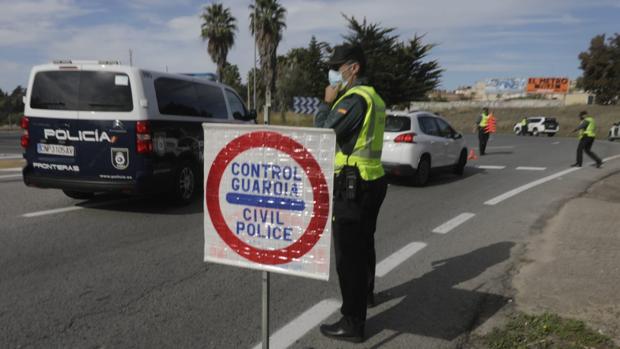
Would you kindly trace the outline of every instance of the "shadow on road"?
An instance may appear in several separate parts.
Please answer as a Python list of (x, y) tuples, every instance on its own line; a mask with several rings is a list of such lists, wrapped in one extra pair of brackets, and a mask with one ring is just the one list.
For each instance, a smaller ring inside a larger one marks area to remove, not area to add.
[(174, 203), (164, 195), (129, 196), (118, 194), (102, 194), (96, 196), (90, 200), (80, 202), (75, 206), (84, 206), (90, 209), (98, 209), (108, 211), (115, 211), (139, 213), (157, 214), (166, 215), (189, 215), (203, 212), (203, 203), (201, 199), (201, 195), (197, 197), (189, 204), (184, 206), (180, 206)]
[(503, 296), (458, 288), (458, 284), (476, 277), (492, 266), (509, 259), (511, 249), (515, 244), (511, 242), (500, 242), (478, 249), (466, 254), (439, 261), (432, 262), (433, 270), (418, 278), (381, 292), (376, 299), (381, 303), (394, 299), (401, 300), (389, 309), (367, 320), (366, 328), (369, 337), (386, 329), (396, 332), (391, 336), (374, 347), (382, 347), (403, 333), (408, 333), (423, 336), (451, 340), (468, 331), (494, 314), (505, 305), (508, 299)]
[[(457, 182), (466, 178), (485, 172), (485, 170), (474, 167), (466, 166), (463, 175), (461, 176), (453, 174), (448, 171), (444, 170), (433, 170), (426, 186), (424, 187), (430, 187), (449, 184), (450, 183)], [(392, 185), (416, 187), (413, 182), (412, 178), (404, 176), (396, 176), (387, 174), (388, 183)]]

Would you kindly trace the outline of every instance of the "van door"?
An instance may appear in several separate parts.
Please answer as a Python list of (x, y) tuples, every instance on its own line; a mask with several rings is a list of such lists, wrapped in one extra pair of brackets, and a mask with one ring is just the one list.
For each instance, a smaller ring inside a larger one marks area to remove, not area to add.
[(132, 118), (132, 113), (135, 107), (133, 102), (130, 77), (127, 73), (105, 70), (81, 70), (80, 75), (78, 102), (78, 120), (76, 126), (76, 130), (79, 140), (76, 144), (76, 157), (80, 167), (81, 176), (95, 180), (130, 180), (135, 179), (135, 173), (141, 169), (141, 164), (136, 161), (135, 121), (136, 117)]

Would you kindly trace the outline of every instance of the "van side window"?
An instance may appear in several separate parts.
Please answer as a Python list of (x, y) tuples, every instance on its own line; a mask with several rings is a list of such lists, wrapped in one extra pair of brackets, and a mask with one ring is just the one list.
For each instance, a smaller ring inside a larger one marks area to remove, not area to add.
[(194, 83), (198, 99), (197, 103), (198, 107), (199, 115), (203, 117), (222, 119), (227, 119), (228, 115), (224, 98), (222, 88), (206, 84)]
[(160, 114), (190, 116), (200, 116), (197, 107), (196, 109), (197, 99), (196, 92), (192, 82), (180, 79), (162, 78), (157, 78), (154, 83)]
[(226, 106), (222, 90), (220, 87), (208, 85), (180, 79), (166, 78), (162, 77), (155, 80), (155, 89), (159, 110), (161, 114), (172, 115), (191, 116), (223, 119), (227, 119), (227, 113)]
[(248, 114), (248, 113), (243, 103), (236, 94), (229, 90), (226, 90), (226, 95), (231, 111), (231, 115), (235, 116), (235, 113), (239, 113), (242, 116), (244, 116)]

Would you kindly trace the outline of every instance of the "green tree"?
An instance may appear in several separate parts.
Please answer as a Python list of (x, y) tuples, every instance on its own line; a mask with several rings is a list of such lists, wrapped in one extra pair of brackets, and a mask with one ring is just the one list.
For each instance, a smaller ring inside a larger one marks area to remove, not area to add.
[(207, 42), (207, 51), (211, 58), (217, 65), (217, 74), (221, 82), (224, 67), (227, 62), (227, 57), (229, 50), (233, 47), (235, 38), (235, 32), (237, 31), (236, 20), (232, 15), (229, 8), (224, 8), (222, 4), (214, 3), (205, 7), (201, 17), (203, 22), (201, 26), (202, 29), (201, 34), (202, 39)]
[(240, 75), (238, 66), (233, 64), (226, 64), (222, 71), (221, 80), (224, 84), (228, 85), (234, 89), (241, 97), (245, 98), (247, 93), (245, 85), (242, 84), (241, 76)]
[(295, 48), (290, 50), (286, 56), (280, 56), (278, 63), (278, 77), (276, 82), (278, 106), (279, 110), (284, 112), (292, 105), (293, 97), (298, 96), (317, 97), (322, 99), (327, 82), (327, 66), (325, 63), (327, 56), (327, 43), (319, 42), (313, 36), (307, 48)]
[(395, 28), (385, 28), (373, 23), (368, 23), (365, 18), (361, 23), (353, 17), (344, 16), (348, 24), (349, 33), (343, 37), (348, 43), (359, 44), (366, 54), (367, 62), (366, 75), (370, 82), (377, 90), (388, 106), (402, 105), (414, 100), (426, 99), (426, 94), (438, 86), (443, 71), (436, 60), (424, 61), (435, 44), (426, 44), (422, 42), (423, 36), (415, 35), (413, 39), (400, 43), (398, 36), (394, 34)]
[(578, 87), (595, 94), (597, 104), (617, 104), (620, 98), (620, 34), (616, 34), (606, 40), (605, 34), (598, 35), (591, 39), (589, 51), (579, 53), (580, 67), (583, 71), (583, 75), (578, 81)]
[(253, 4), (249, 6), (251, 11), (250, 16), (250, 23), (249, 27), (251, 32), (256, 38), (256, 42), (260, 58), (261, 70), (263, 73), (263, 83), (267, 91), (274, 95), (277, 73), (277, 48), (282, 38), (282, 33), (286, 26), (285, 19), (286, 9), (279, 4), (278, 0), (256, 0), (256, 5)]

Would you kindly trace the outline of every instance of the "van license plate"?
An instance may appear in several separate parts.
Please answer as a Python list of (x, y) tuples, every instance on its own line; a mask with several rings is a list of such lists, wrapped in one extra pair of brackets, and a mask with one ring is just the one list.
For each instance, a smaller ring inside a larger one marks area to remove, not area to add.
[(58, 155), (63, 156), (74, 156), (74, 146), (68, 146), (53, 144), (43, 144), (39, 143), (37, 146), (37, 152), (40, 154)]

